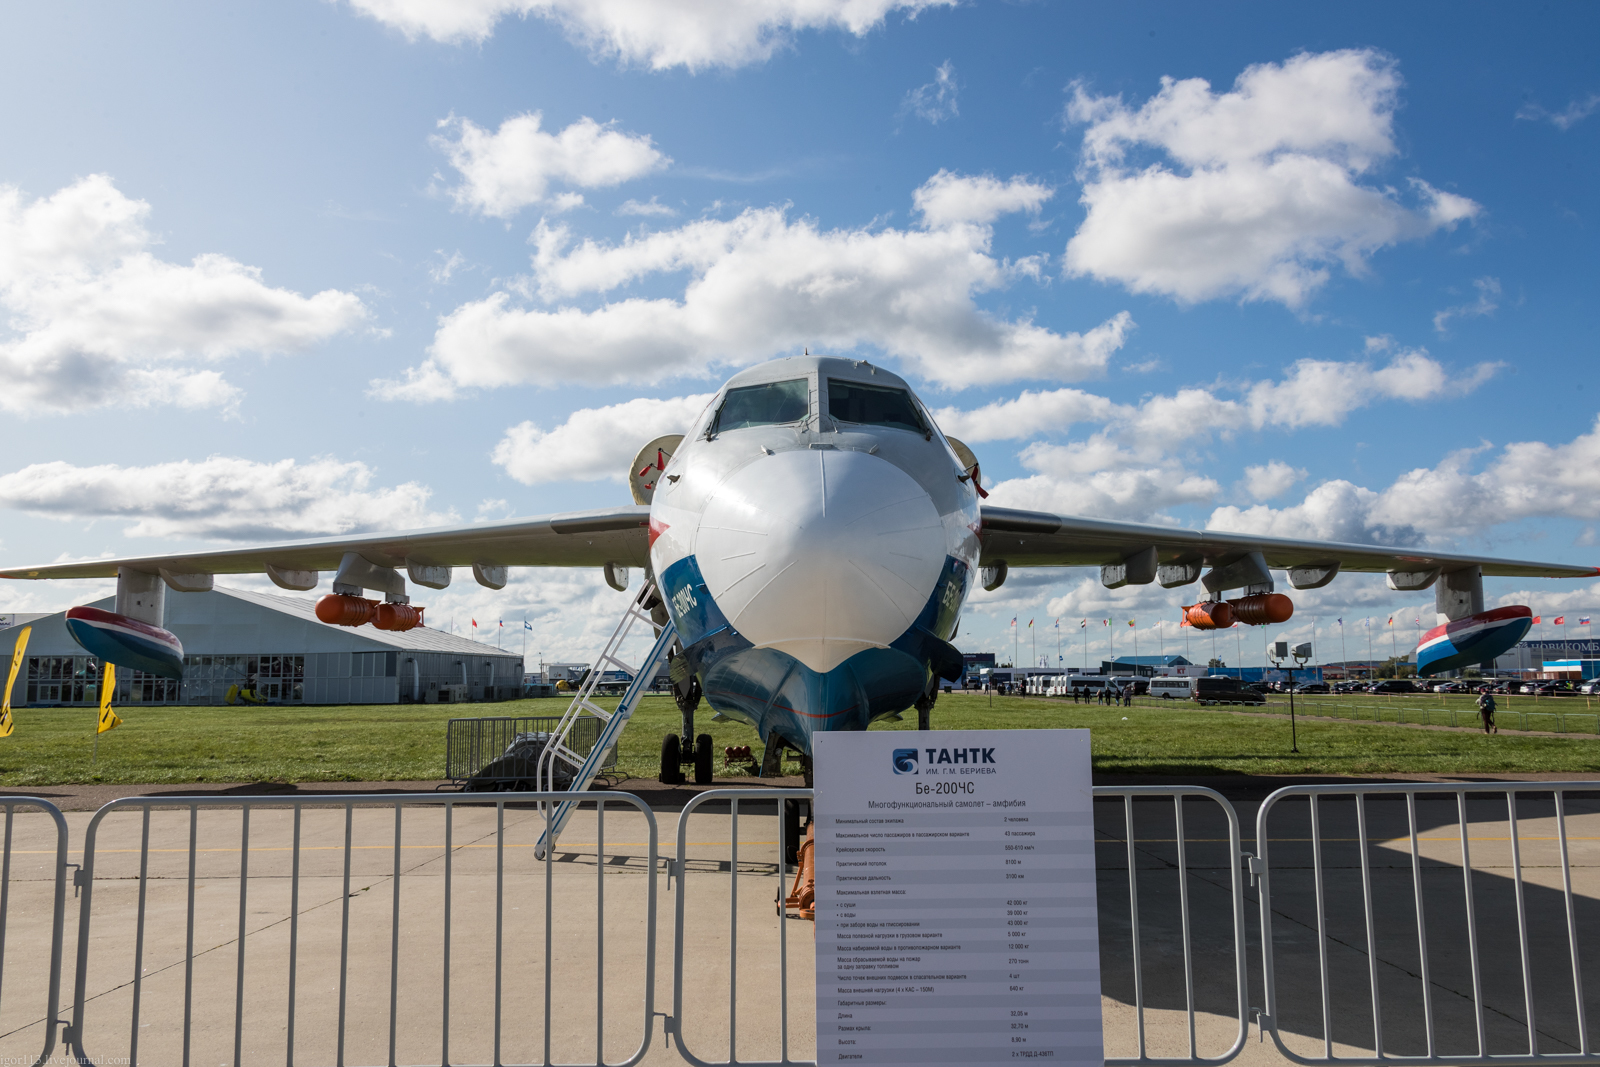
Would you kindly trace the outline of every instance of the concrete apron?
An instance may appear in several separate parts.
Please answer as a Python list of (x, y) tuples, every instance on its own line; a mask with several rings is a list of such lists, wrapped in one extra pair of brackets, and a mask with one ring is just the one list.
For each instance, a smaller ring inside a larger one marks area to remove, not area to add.
[[(496, 851), (494, 809), (457, 809), (452, 835), (448, 1060), (458, 1063), (495, 1062), (495, 863), (503, 861), (500, 1061), (541, 1062), (547, 1038), (555, 1063), (592, 1059), (599, 1038), (612, 1063), (630, 1055), (642, 1036), (647, 840), (643, 816), (616, 805), (605, 816), (605, 852), (597, 863), (598, 820), (593, 810), (576, 814), (549, 869), (532, 855), (543, 821), (536, 809), (507, 809), (505, 849)], [(658, 873), (656, 1012), (672, 1012), (672, 930), (677, 894), (686, 890), (685, 1037), (701, 1059), (726, 1060), (733, 1032), (739, 1060), (776, 1058), (780, 1053), (776, 825), (773, 814), (741, 815), (738, 872), (731, 870), (726, 814), (692, 816), (684, 884)], [(345, 811), (307, 808), (302, 816), (293, 1060), (311, 1065), (336, 1061), (342, 905), (350, 905), (344, 1063), (387, 1063), (394, 880), (394, 812), (364, 807), (353, 811), (349, 897), (343, 895)], [(142, 1063), (182, 1062), (189, 812), (168, 809), (152, 812), (139, 1026), (131, 1024), (141, 815), (128, 811), (105, 819), (99, 836), (84, 1045), (98, 1063), (126, 1062), (135, 1032)], [(445, 816), (440, 809), (412, 808), (402, 823), (396, 1063), (444, 1060)], [(197, 819), (190, 1062), (233, 1067), (239, 919), (239, 811), (211, 810)], [(288, 1040), (291, 810), (270, 807), (251, 813), (241, 1062), (285, 1062)], [(53, 835), (41, 815), (16, 817), (0, 1005), (0, 1056), (34, 1056), (42, 1048)], [(1148, 1055), (1179, 1056), (1189, 1052), (1169, 803), (1136, 806), (1135, 855), (1139, 872)], [(1187, 809), (1198, 1051), (1216, 1056), (1234, 1037), (1227, 852), (1202, 804)], [(1304, 802), (1272, 829), (1281, 1027), (1303, 1055), (1322, 1052)], [(1378, 956), (1390, 1048), (1411, 1053), (1421, 1034), (1410, 864), (1402, 804), (1370, 804), (1375, 896), (1384, 907)], [(1472, 809), (1471, 834), (1492, 1052), (1514, 1050), (1522, 1011), (1514, 922), (1507, 926), (1509, 845), (1503, 800)], [(1421, 844), (1440, 1041), (1459, 1047), (1473, 1028), (1462, 997), (1461, 881), (1453, 826), (1424, 806)], [(1098, 805), (1106, 1055), (1137, 1054), (1122, 809)], [(1335, 1051), (1347, 1056), (1370, 1044), (1359, 893), (1347, 841), (1327, 845), (1330, 972), (1336, 989)], [(1557, 1005), (1571, 976), (1548, 801), (1520, 823), (1537, 993)], [(1573, 802), (1569, 819), (1581, 944), (1600, 928), (1600, 817), (1593, 802)], [(790, 1057), (811, 1059), (815, 1046), (811, 925), (791, 920), (788, 945)], [(1251, 1004), (1261, 1004), (1256, 902), (1252, 891), (1246, 904)], [(69, 890), (62, 1002), (71, 1002), (78, 907)], [(1547, 1051), (1566, 1051), (1574, 1036), (1554, 1012), (1538, 1015)], [(656, 1019), (646, 1063), (681, 1063)], [(545, 909), (552, 908), (550, 1025), (545, 1027)], [(1252, 1031), (1240, 1063), (1282, 1062)], [(1600, 991), (1599, 949), (1584, 963), (1588, 1000)], [(1353, 837), (1330, 807), (1323, 816), (1325, 838)], [(662, 856), (674, 849), (676, 819), (659, 815)], [(73, 813), (71, 842), (81, 847), (89, 814)], [(599, 945), (597, 891), (604, 886), (604, 942)], [(737, 952), (730, 953), (734, 885), (737, 889)], [(596, 1003), (602, 991), (606, 1027), (598, 1038)], [(1240, 804), (1247, 828), (1255, 806)]]

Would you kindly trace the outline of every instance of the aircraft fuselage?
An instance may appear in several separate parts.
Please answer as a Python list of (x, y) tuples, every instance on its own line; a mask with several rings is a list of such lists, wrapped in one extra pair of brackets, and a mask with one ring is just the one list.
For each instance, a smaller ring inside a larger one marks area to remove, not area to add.
[(862, 362), (824, 357), (790, 357), (754, 367), (732, 378), (709, 404), (659, 477), (651, 504), (650, 561), (685, 652), (712, 708), (755, 727), (766, 742), (774, 732), (808, 754), (813, 732), (864, 729), (872, 720), (904, 710), (960, 671), (961, 657), (951, 644), (978, 565), (980, 520), (976, 490), (926, 409), (899, 376)]

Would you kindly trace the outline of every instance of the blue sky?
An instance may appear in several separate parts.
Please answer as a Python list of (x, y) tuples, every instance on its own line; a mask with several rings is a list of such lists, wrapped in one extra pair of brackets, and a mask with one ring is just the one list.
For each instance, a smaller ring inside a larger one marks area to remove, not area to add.
[[(643, 439), (676, 428), (729, 371), (800, 347), (862, 354), (900, 369), (983, 460), (986, 480), (1007, 505), (1290, 535), (1446, 546), (1525, 558), (1590, 563), (1600, 551), (1600, 384), (1595, 373), (1600, 74), (1592, 5), (1177, 6), (764, 0), (716, 3), (543, 0), (315, 2), (264, 5), (14, 5), (0, 11), (0, 360), (7, 445), (0, 463), (0, 551), (12, 563), (609, 506), (628, 499), (620, 474)], [(459, 583), (435, 600), (434, 622), (530, 618), (540, 650), (579, 658), (621, 605), (591, 574), (526, 574), (500, 595)], [(1176, 592), (1101, 589), (1088, 572), (1019, 574), (968, 612), (963, 646), (1009, 646), (1011, 617), (1176, 624)], [(1429, 603), (1350, 576), (1299, 600), (1294, 637), (1345, 619), (1416, 617)], [(1552, 609), (1600, 606), (1600, 591), (1579, 583), (1496, 582), (1490, 597)], [(62, 608), (95, 590), (66, 586), (8, 588), (10, 610)]]

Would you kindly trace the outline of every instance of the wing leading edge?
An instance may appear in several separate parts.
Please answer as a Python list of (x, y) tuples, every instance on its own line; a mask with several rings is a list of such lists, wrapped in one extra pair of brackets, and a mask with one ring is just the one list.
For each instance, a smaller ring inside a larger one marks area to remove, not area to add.
[(0, 577), (19, 579), (111, 578), (122, 568), (149, 574), (217, 574), (337, 571), (346, 554), (354, 552), (378, 568), (495, 566), (499, 567), (643, 566), (647, 557), (648, 507), (633, 507), (346, 537), (291, 541), (206, 552), (99, 559), (0, 569)]
[[(1478, 566), (1484, 576), (1579, 578), (1600, 576), (1600, 568), (1498, 559), (1417, 548), (1389, 548), (1333, 542), (1303, 541), (1206, 530), (1191, 530), (984, 506), (982, 510), (982, 557), (986, 565), (1003, 559), (1008, 567), (1059, 566), (1098, 566), (1111, 569), (1154, 551), (1156, 566), (1165, 570), (1162, 585), (1183, 585), (1198, 579), (1200, 567), (1223, 567), (1245, 554), (1260, 551), (1268, 567), (1311, 574), (1342, 571), (1414, 574)], [(1292, 572), (1290, 582), (1304, 588), (1323, 583), (1313, 580), (1297, 582)]]

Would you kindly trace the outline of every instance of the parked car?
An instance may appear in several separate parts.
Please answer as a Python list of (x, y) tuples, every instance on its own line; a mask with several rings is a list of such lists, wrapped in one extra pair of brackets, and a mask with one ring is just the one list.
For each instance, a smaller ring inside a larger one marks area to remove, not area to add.
[(1248, 691), (1264, 695), (1272, 690), (1271, 684), (1263, 682), (1247, 683), (1242, 688)]
[(1373, 684), (1368, 691), (1374, 693), (1405, 694), (1418, 692), (1418, 688), (1415, 683), (1408, 679), (1384, 679)]
[(1464, 682), (1447, 681), (1438, 684), (1431, 689), (1436, 693), (1467, 693), (1473, 690)]
[(1328, 693), (1331, 691), (1328, 683), (1312, 681), (1299, 684), (1292, 690), (1296, 693), (1307, 694), (1317, 694)]
[(1579, 692), (1586, 695), (1600, 695), (1600, 679), (1596, 679), (1585, 683), (1579, 688)]

